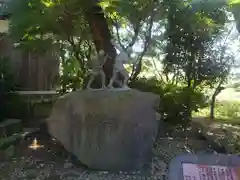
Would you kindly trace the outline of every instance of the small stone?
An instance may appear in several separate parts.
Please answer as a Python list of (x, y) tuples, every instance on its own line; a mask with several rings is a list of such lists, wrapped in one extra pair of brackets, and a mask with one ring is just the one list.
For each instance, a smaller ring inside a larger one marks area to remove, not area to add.
[(14, 156), (15, 151), (15, 147), (12, 145), (8, 147), (5, 151), (6, 156), (10, 158), (10, 157)]
[(35, 162), (37, 164), (42, 163), (40, 162), (44, 162), (42, 160), (38, 159), (36, 159)]
[(64, 164), (64, 168), (66, 169), (74, 167), (73, 166), (73, 164), (69, 162), (68, 162)]
[(51, 168), (53, 167), (53, 164), (48, 164), (48, 167)]
[(0, 150), (0, 161), (2, 161), (6, 160), (7, 157), (6, 156), (5, 152)]
[(0, 170), (4, 168), (5, 164), (1, 163), (0, 166)]

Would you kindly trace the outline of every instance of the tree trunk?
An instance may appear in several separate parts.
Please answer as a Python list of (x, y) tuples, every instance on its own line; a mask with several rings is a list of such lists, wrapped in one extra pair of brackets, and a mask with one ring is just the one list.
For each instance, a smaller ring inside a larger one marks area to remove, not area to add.
[(89, 24), (90, 28), (92, 32), (94, 42), (97, 50), (103, 49), (108, 55), (111, 58), (108, 58), (104, 66), (104, 70), (106, 77), (107, 84), (112, 76), (112, 73), (114, 60), (116, 56), (116, 51), (114, 47), (111, 42), (112, 37), (111, 36), (110, 29), (109, 31), (108, 25), (101, 7), (98, 5), (97, 4), (97, 0), (96, 3), (94, 6), (89, 7), (89, 8), (86, 13), (86, 17)]
[(214, 114), (215, 106), (216, 96), (215, 93), (212, 97), (212, 98), (210, 106), (210, 119), (214, 119)]
[(239, 19), (240, 15), (240, 10), (239, 12), (240, 8), (240, 4), (238, 3), (237, 3), (233, 5), (231, 9), (232, 12), (236, 23), (236, 27), (238, 31), (239, 33), (240, 31), (240, 17)]
[(185, 90), (186, 91), (188, 91), (187, 95), (185, 97), (185, 105), (184, 120), (185, 121), (184, 124), (188, 124), (189, 120), (190, 122), (192, 110), (191, 107), (191, 95), (192, 91), (191, 82), (191, 77), (190, 73), (187, 72), (187, 86)]
[(214, 92), (212, 96), (212, 98), (210, 106), (210, 118), (213, 119), (214, 119), (214, 114), (215, 104), (216, 98), (219, 93), (222, 93), (220, 92), (226, 88), (222, 87), (222, 85), (224, 81), (223, 78), (219, 83)]

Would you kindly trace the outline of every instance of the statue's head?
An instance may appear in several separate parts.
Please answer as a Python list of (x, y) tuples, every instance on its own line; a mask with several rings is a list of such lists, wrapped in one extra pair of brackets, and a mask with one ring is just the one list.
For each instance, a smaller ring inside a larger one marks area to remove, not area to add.
[(99, 50), (99, 55), (104, 55), (104, 50), (100, 49), (102, 50)]

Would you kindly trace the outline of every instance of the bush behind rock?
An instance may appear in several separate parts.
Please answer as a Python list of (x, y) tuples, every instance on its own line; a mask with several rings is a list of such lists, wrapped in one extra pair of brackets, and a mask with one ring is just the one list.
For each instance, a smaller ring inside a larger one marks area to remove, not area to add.
[[(162, 83), (154, 78), (150, 79), (146, 79), (142, 78), (135, 81), (131, 84), (131, 87), (138, 89), (145, 92), (151, 92), (159, 95), (160, 97), (160, 102), (159, 106), (158, 111), (161, 115), (161, 119), (168, 122), (172, 124), (183, 124), (186, 117), (185, 118), (186, 107), (187, 103), (190, 103), (190, 107), (191, 112), (193, 111), (197, 111), (201, 108), (205, 107), (207, 104), (205, 100), (204, 94), (197, 90), (190, 90), (185, 87), (172, 84), (168, 84)], [(190, 102), (189, 101), (190, 98)]]

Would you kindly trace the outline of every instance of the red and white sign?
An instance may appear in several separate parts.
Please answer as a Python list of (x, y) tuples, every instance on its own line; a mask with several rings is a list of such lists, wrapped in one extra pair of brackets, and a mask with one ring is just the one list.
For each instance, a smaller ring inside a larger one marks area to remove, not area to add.
[(182, 164), (183, 168), (183, 172), (184, 180), (240, 180), (240, 167), (233, 167), (217, 166), (203, 165), (187, 163), (184, 163)]

